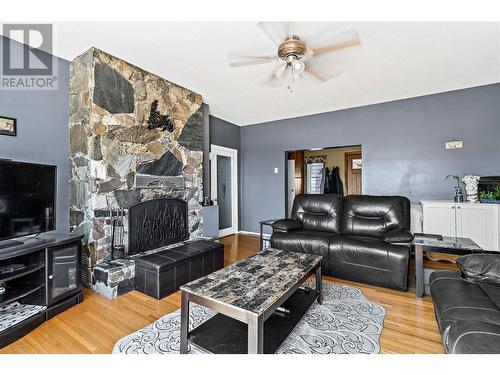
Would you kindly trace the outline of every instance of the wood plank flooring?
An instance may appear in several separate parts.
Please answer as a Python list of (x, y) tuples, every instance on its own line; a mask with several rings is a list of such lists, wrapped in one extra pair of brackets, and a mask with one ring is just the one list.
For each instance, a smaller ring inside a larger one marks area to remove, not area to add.
[[(0, 350), (0, 353), (49, 353), (53, 354), (76, 353), (111, 353), (113, 346), (120, 338), (145, 326), (180, 307), (180, 292), (175, 293), (161, 300), (156, 300), (136, 291), (131, 292), (116, 299), (110, 300), (86, 289), (84, 302), (56, 316), (16, 342)], [(405, 293), (329, 277), (324, 279), (341, 284), (357, 287), (372, 301), (385, 307), (387, 312), (384, 328), (381, 338), (382, 353), (443, 353), (443, 350), (431, 300), (428, 296), (420, 300), (415, 297), (414, 286)], [(226, 237), (220, 240), (225, 244), (225, 264), (227, 265), (254, 254), (259, 248), (258, 237), (240, 234)], [(453, 265), (434, 262), (427, 262), (426, 268), (453, 268)]]

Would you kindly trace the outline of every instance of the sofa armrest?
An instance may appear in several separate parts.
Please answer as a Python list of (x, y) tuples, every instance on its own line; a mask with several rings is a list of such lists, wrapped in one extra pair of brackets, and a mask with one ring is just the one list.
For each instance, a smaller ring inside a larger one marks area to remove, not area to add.
[(288, 232), (302, 229), (302, 225), (299, 221), (291, 219), (282, 219), (275, 221), (272, 225), (273, 231), (282, 232)]
[(408, 243), (412, 241), (414, 237), (410, 230), (402, 229), (395, 229), (386, 233), (383, 238), (383, 241), (387, 243)]

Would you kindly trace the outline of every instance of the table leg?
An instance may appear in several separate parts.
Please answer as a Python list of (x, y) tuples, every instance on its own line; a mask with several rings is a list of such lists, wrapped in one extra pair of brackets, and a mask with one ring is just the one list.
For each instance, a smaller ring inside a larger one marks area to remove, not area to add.
[(316, 270), (316, 290), (318, 294), (317, 301), (320, 304), (324, 303), (323, 302), (322, 283), (322, 277), (321, 264)]
[(416, 285), (416, 296), (419, 298), (423, 297), (425, 292), (424, 278), (423, 255), (423, 246), (415, 244), (415, 263)]
[(188, 293), (181, 291), (181, 313), (180, 336), (180, 354), (187, 354), (188, 344), (189, 320), (189, 302)]
[(258, 317), (250, 317), (248, 323), (248, 354), (263, 354), (263, 339), (264, 333), (262, 316)]

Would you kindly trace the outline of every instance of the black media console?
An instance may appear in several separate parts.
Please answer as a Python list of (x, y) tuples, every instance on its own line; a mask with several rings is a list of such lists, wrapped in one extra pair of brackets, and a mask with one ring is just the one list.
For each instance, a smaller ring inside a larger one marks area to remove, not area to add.
[(32, 330), (45, 321), (50, 319), (61, 312), (83, 301), (81, 259), (82, 254), (81, 247), (82, 236), (78, 236), (46, 233), (35, 238), (26, 239), (22, 242), (10, 247), (0, 249), (0, 283), (6, 284), (5, 291), (0, 294), (0, 348), (12, 343)]

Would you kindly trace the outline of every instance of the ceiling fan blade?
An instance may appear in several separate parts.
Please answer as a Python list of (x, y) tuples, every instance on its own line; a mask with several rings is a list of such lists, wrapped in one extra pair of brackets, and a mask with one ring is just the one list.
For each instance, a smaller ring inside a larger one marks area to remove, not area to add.
[(287, 35), (289, 28), (289, 22), (259, 22), (257, 25), (261, 30), (276, 47), (282, 42), (283, 42)]
[(304, 71), (304, 73), (309, 75), (322, 82), (326, 82), (328, 79), (325, 77), (320, 74), (322, 73), (320, 73), (306, 65), (306, 67)]
[(337, 78), (344, 72), (336, 65), (332, 66), (331, 65), (322, 63), (317, 60), (312, 60), (306, 64), (306, 68), (303, 74), (309, 78), (313, 78), (315, 81), (322, 82), (327, 82)]
[[(276, 87), (280, 87), (281, 86), (285, 83), (287, 74), (283, 74), (286, 72), (286, 64), (281, 65), (283, 66), (278, 67), (264, 84), (268, 86)], [(284, 66), (284, 69), (281, 68)]]
[(305, 55), (309, 57), (312, 56), (319, 56), (323, 54), (330, 53), (341, 49), (358, 45), (361, 43), (358, 32), (354, 30), (350, 30), (343, 33), (336, 35), (333, 39), (329, 45), (307, 50)]
[(240, 67), (256, 65), (267, 64), (273, 62), (278, 57), (272, 56), (240, 56), (238, 57), (228, 57), (229, 61), (228, 63), (230, 67)]
[(287, 65), (286, 63), (283, 63), (275, 70), (273, 74), (278, 78), (280, 78), (284, 73), (286, 71)]

